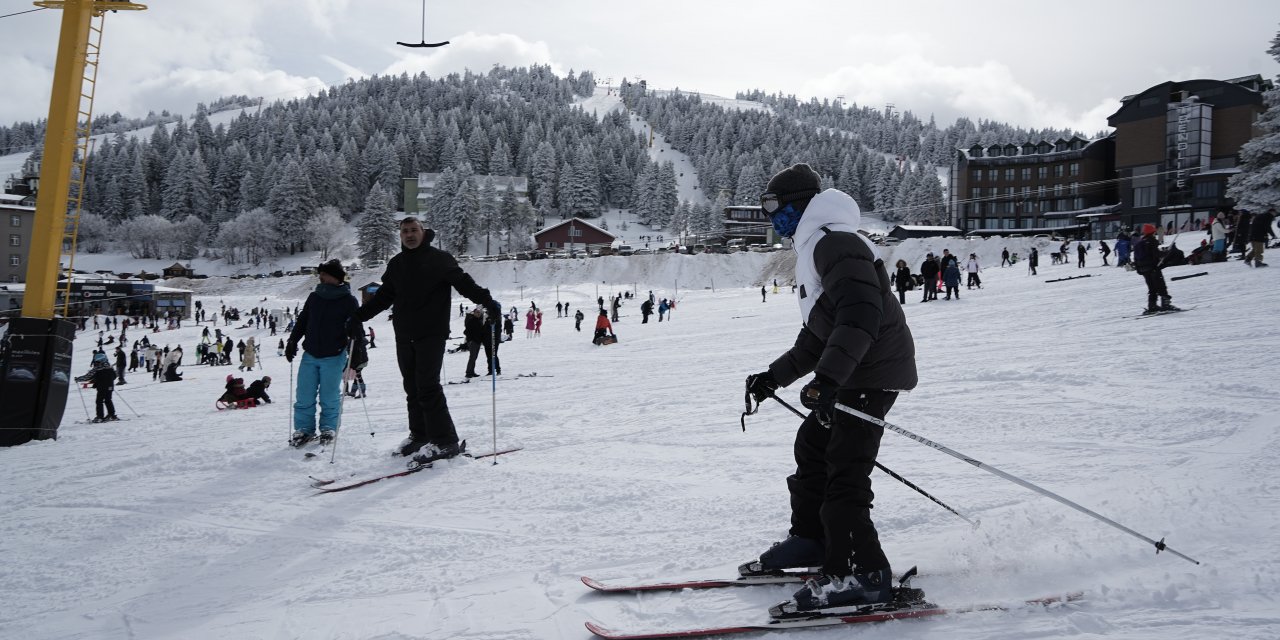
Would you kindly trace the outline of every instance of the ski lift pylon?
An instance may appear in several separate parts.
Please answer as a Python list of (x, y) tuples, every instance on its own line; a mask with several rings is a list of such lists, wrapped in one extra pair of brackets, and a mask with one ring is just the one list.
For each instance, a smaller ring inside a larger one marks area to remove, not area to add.
[(450, 44), (450, 41), (445, 41), (433, 43), (429, 43), (425, 41), (425, 16), (426, 0), (422, 0), (422, 30), (420, 43), (410, 43), (399, 41), (395, 44), (411, 48), (432, 48), (444, 46)]

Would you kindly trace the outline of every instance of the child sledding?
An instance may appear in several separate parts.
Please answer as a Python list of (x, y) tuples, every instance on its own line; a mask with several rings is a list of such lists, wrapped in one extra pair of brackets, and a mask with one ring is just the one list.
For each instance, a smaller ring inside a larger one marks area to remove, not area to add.
[(226, 379), (226, 388), (223, 394), (217, 400), (215, 404), (219, 410), (232, 409), (245, 409), (255, 407), (262, 403), (270, 403), (271, 399), (265, 390), (270, 386), (271, 378), (267, 376), (254, 382), (246, 389), (243, 378), (238, 378), (229, 374)]

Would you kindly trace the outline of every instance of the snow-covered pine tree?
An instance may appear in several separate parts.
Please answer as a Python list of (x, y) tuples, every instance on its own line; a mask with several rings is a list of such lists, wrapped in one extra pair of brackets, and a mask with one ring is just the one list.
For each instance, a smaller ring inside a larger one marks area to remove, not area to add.
[(501, 221), (499, 215), (499, 198), (494, 186), (493, 176), (477, 176), (479, 182), (477, 194), (478, 209), (476, 219), (476, 232), (484, 234), (484, 248), (486, 256), (490, 254), (493, 237), (500, 231)]
[(357, 246), (364, 266), (369, 266), (389, 260), (394, 251), (398, 231), (389, 192), (378, 182), (369, 192), (365, 200), (362, 215), (357, 226)]
[(759, 165), (753, 162), (747, 162), (740, 170), (735, 188), (734, 202), (738, 205), (750, 206), (759, 204), (759, 195), (763, 192), (768, 181)]
[(286, 157), (286, 161), (280, 178), (270, 190), (266, 200), (266, 208), (273, 218), (276, 235), (283, 240), (291, 255), (304, 248), (305, 240), (305, 230), (314, 218), (317, 208), (313, 189), (309, 179), (298, 161), (291, 155)]
[[(1280, 204), (1280, 87), (1264, 92), (1265, 111), (1253, 125), (1260, 133), (1240, 148), (1240, 172), (1230, 178), (1227, 195), (1236, 201), (1236, 206), (1244, 209), (1265, 210)], [(1280, 32), (1272, 40), (1267, 53), (1280, 62)]]
[(423, 211), (424, 223), (426, 227), (439, 231), (444, 228), (451, 214), (450, 208), (460, 187), (461, 181), (458, 170), (453, 167), (447, 167), (439, 176), (426, 201)]
[(471, 236), (477, 227), (476, 220), (479, 214), (479, 200), (473, 177), (468, 176), (463, 179), (453, 199), (448, 216), (444, 224), (443, 234), (440, 239), (445, 250), (449, 251), (455, 254), (464, 254), (468, 252), (468, 244)]
[(501, 196), (498, 206), (498, 226), (505, 234), (510, 245), (510, 239), (526, 226), (519, 218), (520, 212), (519, 202), (513, 184), (509, 183)]
[(537, 149), (532, 158), (529, 179), (529, 187), (533, 202), (538, 208), (539, 214), (545, 217), (550, 216), (555, 208), (556, 180), (556, 155), (554, 146), (549, 142), (544, 140), (538, 144)]
[(600, 216), (600, 195), (598, 191), (599, 178), (595, 159), (589, 148), (585, 145), (581, 145), (578, 150), (568, 180), (568, 190), (571, 194), (570, 199), (569, 211), (566, 217), (594, 218)]

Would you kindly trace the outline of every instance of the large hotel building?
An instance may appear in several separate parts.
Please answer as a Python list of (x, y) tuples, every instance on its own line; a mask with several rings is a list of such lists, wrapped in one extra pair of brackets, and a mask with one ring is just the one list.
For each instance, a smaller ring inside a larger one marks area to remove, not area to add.
[(1096, 139), (1076, 138), (980, 146), (960, 150), (951, 171), (950, 216), (954, 225), (975, 235), (1055, 233), (1061, 235), (1099, 238), (1110, 237), (1121, 228), (1131, 228), (1143, 223), (1155, 223), (1172, 230), (1194, 229), (1207, 222), (1216, 207), (1233, 204), (1226, 196), (1227, 179), (1238, 171), (1239, 148), (1256, 134), (1254, 123), (1265, 108), (1262, 94), (1273, 86), (1259, 74), (1225, 81), (1199, 80), (1163, 83), (1122, 99), (1122, 107), (1107, 119), (1114, 132)]

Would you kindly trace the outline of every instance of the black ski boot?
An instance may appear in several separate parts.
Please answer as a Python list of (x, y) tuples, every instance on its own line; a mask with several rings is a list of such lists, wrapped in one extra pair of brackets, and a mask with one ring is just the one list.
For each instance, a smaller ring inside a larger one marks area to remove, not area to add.
[(411, 466), (420, 466), (429, 464), (437, 460), (453, 458), (464, 452), (466, 443), (464, 441), (445, 445), (430, 443), (424, 445), (414, 454), (410, 463)]
[(301, 447), (313, 440), (315, 436), (311, 433), (307, 433), (300, 431), (295, 431), (291, 434), (289, 442), (290, 446), (297, 448)]
[(774, 544), (759, 556), (758, 560), (745, 563), (739, 566), (739, 573), (743, 576), (776, 574), (786, 569), (821, 567), (825, 559), (825, 545), (820, 541), (793, 535), (785, 540)]

